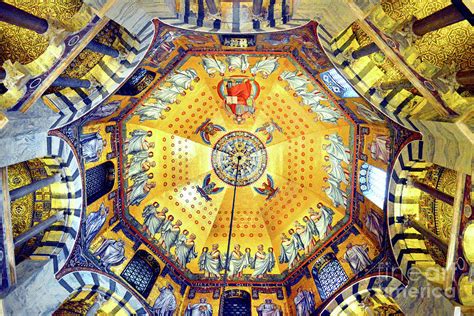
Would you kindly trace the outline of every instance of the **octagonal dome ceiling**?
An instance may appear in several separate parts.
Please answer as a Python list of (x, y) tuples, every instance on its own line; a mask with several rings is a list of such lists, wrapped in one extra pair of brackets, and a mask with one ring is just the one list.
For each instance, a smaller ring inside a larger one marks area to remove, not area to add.
[[(273, 52), (188, 52), (180, 62), (150, 90), (123, 120), (120, 132), (122, 147), (120, 152), (122, 208), (125, 220), (160, 257), (176, 267), (189, 279), (218, 278), (204, 268), (206, 253), (225, 262), (235, 183), (237, 183), (230, 252), (239, 245), (234, 255), (249, 256), (242, 273), (228, 275), (231, 280), (282, 280), (316, 253), (351, 221), (352, 182), (355, 157), (354, 142), (357, 130), (353, 122), (339, 106), (333, 94), (323, 83), (319, 75), (313, 76), (289, 54)], [(183, 255), (170, 247), (170, 241), (179, 232), (190, 251)], [(262, 274), (254, 262), (257, 257), (266, 259), (273, 267)], [(291, 247), (301, 247), (300, 256), (291, 257)], [(165, 228), (174, 235), (167, 239), (162, 232)]]

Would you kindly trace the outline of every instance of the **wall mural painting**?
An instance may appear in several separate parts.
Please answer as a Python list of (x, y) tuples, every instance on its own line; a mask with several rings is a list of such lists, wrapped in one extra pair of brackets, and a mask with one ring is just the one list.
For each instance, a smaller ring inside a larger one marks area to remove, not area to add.
[[(370, 270), (378, 259), (383, 236), (378, 235), (383, 219), (377, 207), (369, 201), (359, 203), (363, 210), (356, 216), (363, 226), (361, 234), (351, 222), (356, 188), (355, 174), (359, 157), (366, 157), (369, 163), (386, 170), (392, 148), (389, 139), (390, 132), (383, 125), (383, 119), (334, 72), (318, 44), (312, 24), (295, 30), (291, 36), (260, 34), (254, 36), (255, 45), (244, 52), (220, 45), (219, 36), (176, 29), (156, 23), (158, 34), (135, 76), (127, 86), (129, 91), (112, 97), (83, 120), (78, 139), (86, 170), (108, 161), (114, 162), (117, 181), (111, 191), (87, 207), (81, 245), (90, 266), (114, 275), (132, 288), (151, 311), (158, 315), (211, 315), (219, 310), (221, 294), (217, 287), (226, 270), (228, 283), (251, 295), (249, 307), (242, 302), (255, 315), (309, 315), (349, 280)], [(226, 246), (234, 183), (238, 185), (231, 247), (227, 259)], [(359, 136), (361, 119), (369, 132)], [(144, 275), (142, 283), (136, 281), (136, 274)], [(345, 106), (341, 106), (341, 98), (350, 98)]]
[[(347, 144), (354, 138), (354, 130), (333, 98), (293, 60), (283, 55), (246, 54), (238, 56), (206, 53), (186, 56), (170, 73), (161, 80), (125, 118), (121, 130), (123, 136), (122, 157), (124, 172), (125, 211), (133, 227), (163, 254), (192, 278), (220, 279), (225, 269), (225, 249), (220, 249), (218, 235), (209, 235), (212, 220), (199, 229), (199, 225), (190, 225), (189, 218), (195, 218), (201, 211), (218, 220), (220, 213), (230, 210), (228, 198), (236, 179), (245, 196), (261, 205), (278, 202), (278, 197), (293, 189), (275, 163), (281, 158), (281, 153), (296, 145), (292, 143), (291, 136), (296, 132), (281, 118), (276, 117), (269, 120), (265, 114), (279, 103), (274, 102), (267, 104), (268, 99), (277, 98), (280, 103), (294, 104), (300, 113), (316, 113), (305, 124), (309, 146), (317, 144), (326, 152), (326, 158), (321, 158), (320, 164), (327, 174), (318, 181), (329, 184), (325, 196), (317, 196), (310, 192), (312, 201), (305, 202), (306, 211), (300, 209), (298, 218), (290, 228), (280, 223), (280, 234), (275, 233), (276, 238), (267, 235), (258, 246), (236, 240), (230, 255), (230, 279), (260, 280), (277, 278), (282, 267), (292, 270), (317, 250), (319, 244), (332, 236), (330, 232), (343, 226), (347, 220), (346, 206), (352, 193), (349, 183), (353, 153)], [(322, 127), (336, 125), (344, 127), (337, 132), (321, 136), (314, 133)], [(161, 108), (158, 114), (144, 114), (144, 109), (155, 104)], [(185, 165), (193, 165), (186, 173), (181, 173)], [(267, 90), (267, 81), (273, 84), (272, 91)], [(198, 211), (195, 215), (187, 214), (193, 208)], [(280, 152), (271, 155), (274, 146)], [(234, 173), (239, 164), (239, 174)], [(157, 168), (164, 163), (165, 168)], [(177, 129), (170, 135), (170, 130)]]

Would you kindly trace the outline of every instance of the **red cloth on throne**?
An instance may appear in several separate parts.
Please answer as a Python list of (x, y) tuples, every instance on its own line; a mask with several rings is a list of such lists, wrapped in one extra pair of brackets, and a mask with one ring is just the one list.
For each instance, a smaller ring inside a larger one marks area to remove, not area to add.
[(247, 99), (251, 96), (252, 86), (249, 80), (246, 80), (243, 82), (235, 85), (231, 87), (227, 86), (227, 96), (236, 97), (237, 97), (237, 103), (227, 103), (227, 104), (232, 111), (233, 113), (237, 113), (236, 109), (238, 104), (241, 105), (247, 105)]

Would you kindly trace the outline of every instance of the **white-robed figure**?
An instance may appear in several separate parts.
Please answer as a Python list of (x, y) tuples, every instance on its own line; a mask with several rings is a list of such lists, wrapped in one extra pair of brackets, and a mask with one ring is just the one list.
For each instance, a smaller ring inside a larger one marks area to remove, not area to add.
[(147, 175), (145, 174), (138, 175), (133, 178), (134, 182), (132, 186), (127, 189), (127, 199), (129, 206), (134, 205), (138, 206), (146, 197), (152, 189), (156, 187), (156, 182), (153, 181), (149, 182), (147, 180), (153, 178), (153, 174), (151, 173)]
[(354, 274), (357, 274), (362, 271), (372, 263), (369, 256), (368, 252), (369, 250), (367, 244), (358, 245), (354, 245), (349, 242), (346, 247), (346, 252), (344, 255), (343, 260), (348, 262)]
[(120, 265), (126, 258), (125, 255), (125, 251), (124, 247), (125, 245), (124, 241), (120, 240), (109, 239), (105, 239), (99, 248), (94, 252), (94, 256), (99, 257), (100, 264), (107, 269), (108, 269), (112, 266)]
[[(303, 222), (304, 222), (306, 226), (309, 230), (311, 232), (312, 236), (315, 236), (319, 237), (319, 233), (315, 222), (312, 218), (308, 216), (304, 216), (303, 218)], [(310, 207), (310, 213), (311, 211), (312, 207), (311, 209)]]
[(194, 69), (190, 68), (189, 69), (183, 70), (179, 70), (175, 71), (175, 73), (169, 76), (166, 80), (166, 82), (168, 82), (175, 86), (185, 90), (190, 89), (188, 90), (193, 90), (192, 84), (193, 80), (195, 82), (199, 82), (200, 78), (198, 77), (197, 73)]
[(168, 112), (172, 109), (168, 104), (164, 103), (161, 99), (151, 98), (151, 100), (149, 99), (141, 106), (136, 110), (134, 111), (134, 115), (138, 115), (140, 117), (138, 121), (142, 122), (150, 120), (165, 119), (163, 112)]
[(204, 247), (201, 255), (199, 259), (199, 267), (200, 271), (204, 271), (204, 276), (207, 278), (211, 277), (212, 278), (220, 278), (220, 271), (224, 270), (225, 261), (223, 257), (218, 249), (218, 244), (212, 244), (212, 250), (209, 252), (207, 247)]
[(161, 205), (157, 202), (154, 202), (154, 203), (146, 206), (143, 210), (142, 215), (144, 219), (144, 221), (143, 230), (153, 238), (158, 232), (160, 232), (161, 227), (164, 220), (163, 218), (158, 216), (158, 207)]
[(281, 238), (281, 243), (279, 261), (281, 264), (284, 263), (288, 263), (289, 267), (289, 269), (292, 269), (300, 258), (298, 251), (300, 248), (300, 244), (295, 243), (295, 239), (290, 238), (284, 233), (282, 233)]
[(308, 106), (315, 105), (320, 105), (320, 102), (323, 101), (327, 100), (327, 99), (322, 92), (316, 89), (310, 92), (307, 91), (302, 89), (298, 89), (296, 92), (297, 95), (302, 98), (301, 103), (299, 104)]
[(341, 116), (340, 112), (330, 107), (324, 106), (319, 103), (315, 103), (310, 105), (310, 106), (309, 112), (315, 113), (318, 117), (314, 119), (317, 121), (336, 124), (338, 120)]
[(238, 278), (242, 277), (243, 270), (249, 266), (250, 266), (250, 250), (248, 247), (245, 252), (246, 253), (242, 253), (240, 249), (240, 244), (235, 244), (234, 248), (229, 257), (228, 272), (229, 278)]
[(295, 90), (294, 96), (298, 95), (298, 92), (302, 92), (305, 91), (307, 85), (310, 83), (307, 77), (297, 71), (292, 72), (288, 71), (284, 71), (279, 75), (278, 80), (281, 81), (286, 81), (288, 85), (285, 89), (288, 90), (290, 89)]
[(363, 116), (363, 118), (364, 118), (370, 122), (374, 123), (378, 122), (382, 122), (385, 120), (379, 116), (375, 110), (373, 110), (368, 106), (364, 105), (364, 104), (353, 101), (353, 102), (357, 107), (357, 113)]
[(166, 228), (162, 229), (162, 234), (161, 236), (162, 240), (162, 244), (168, 253), (169, 251), (170, 253), (170, 249), (175, 246), (175, 245), (177, 241), (181, 230), (180, 228), (182, 224), (181, 220), (176, 220), (175, 224), (169, 225), (168, 224)]
[(243, 73), (245, 73), (249, 67), (249, 64), (247, 55), (243, 54), (242, 54), (238, 56), (233, 55), (227, 56), (226, 61), (228, 65), (228, 70), (231, 72), (236, 71), (234, 70), (238, 69)]
[(329, 233), (332, 229), (332, 223), (333, 217), (335, 213), (331, 208), (325, 206), (321, 203), (317, 203), (317, 210), (310, 208), (309, 212), (310, 214), (310, 218), (315, 224), (319, 238), (322, 239), (328, 236)]
[(282, 316), (283, 314), (280, 307), (274, 303), (273, 304), (272, 299), (265, 299), (264, 303), (260, 304), (262, 305), (257, 306), (256, 310), (258, 314), (258, 316)]
[(152, 166), (153, 167), (157, 165), (156, 164), (155, 162), (148, 159), (153, 157), (153, 152), (141, 151), (132, 155), (130, 162), (126, 165), (125, 176), (126, 178), (139, 174), (142, 172), (146, 172), (150, 170)]
[(175, 104), (173, 103), (179, 104), (180, 102), (181, 101), (176, 98), (179, 96), (185, 96), (186, 94), (185, 90), (180, 87), (176, 86), (162, 86), (152, 94), (152, 97), (154, 97), (166, 104)]
[(278, 63), (278, 58), (276, 57), (264, 57), (253, 66), (250, 71), (253, 76), (255, 76), (259, 73), (261, 73), (262, 77), (262, 78), (267, 79), (269, 76), (271, 74), (276, 70), (279, 64)]
[(370, 146), (371, 157), (375, 160), (380, 160), (386, 163), (388, 163), (388, 161), (390, 157), (390, 137), (385, 135), (377, 135), (371, 143)]
[(212, 310), (212, 306), (208, 303), (206, 298), (201, 298), (199, 302), (200, 303), (192, 304), (194, 305), (188, 304), (188, 305), (185, 311), (184, 316), (212, 316), (213, 311)]
[(340, 183), (348, 184), (348, 172), (346, 172), (342, 166), (341, 161), (339, 160), (335, 157), (331, 155), (325, 155), (324, 160), (330, 164), (328, 165), (323, 166), (323, 168), (331, 177), (335, 179)]
[(381, 244), (382, 246), (383, 238), (383, 229), (382, 220), (378, 214), (374, 212), (369, 212), (367, 215), (365, 222), (367, 229), (375, 235), (380, 246)]
[(84, 158), (85, 162), (94, 162), (98, 161), (107, 143), (101, 136), (99, 131), (92, 133), (81, 134), (80, 139), (81, 147), (82, 151), (82, 155)]
[[(140, 164), (130, 164), (130, 168), (125, 171), (125, 177), (128, 178), (135, 179), (140, 176), (144, 176), (142, 175), (147, 173), (146, 172), (150, 171), (151, 168), (156, 167), (156, 162), (148, 159), (143, 159)], [(146, 152), (141, 152), (137, 154), (139, 154), (143, 153), (146, 154)]]
[(251, 266), (254, 270), (251, 277), (259, 279), (265, 277), (268, 273), (272, 271), (275, 265), (275, 257), (273, 252), (273, 248), (269, 248), (267, 253), (265, 253), (263, 245), (257, 245), (257, 251), (254, 257), (250, 262)]
[(296, 308), (296, 315), (299, 316), (310, 316), (315, 310), (315, 304), (314, 295), (311, 291), (304, 290), (300, 287), (297, 291), (297, 295), (295, 296), (294, 301)]
[(127, 154), (135, 154), (143, 151), (147, 151), (151, 148), (154, 148), (155, 143), (151, 142), (147, 142), (149, 141), (145, 138), (153, 136), (151, 131), (146, 131), (142, 129), (137, 129), (130, 132), (130, 138), (125, 141), (124, 148)]
[(313, 232), (310, 227), (302, 225), (299, 221), (295, 221), (295, 231), (300, 237), (301, 241), (303, 245), (305, 254), (308, 254), (314, 249), (315, 245), (315, 241), (313, 237)]
[(325, 177), (324, 176), (323, 181), (327, 183), (330, 186), (324, 187), (323, 188), (323, 189), (326, 194), (331, 200), (334, 206), (337, 207), (341, 205), (345, 207), (346, 205), (347, 207), (347, 197), (346, 197), (344, 192), (339, 188), (339, 182), (335, 179), (333, 177), (329, 176), (330, 177)]
[(175, 254), (178, 262), (183, 268), (186, 268), (186, 265), (194, 259), (197, 258), (198, 254), (195, 250), (195, 244), (196, 234), (189, 234), (188, 230), (183, 230), (183, 231), (178, 238), (176, 242)]
[(173, 292), (174, 289), (171, 284), (166, 285), (168, 286), (164, 286), (159, 289), (160, 293), (154, 303), (152, 310), (154, 316), (170, 316), (174, 315), (174, 313), (177, 307), (177, 302), (175, 296)]
[(113, 101), (99, 107), (90, 115), (88, 120), (91, 121), (100, 119), (109, 116), (115, 112), (119, 107), (121, 103), (121, 101)]
[(227, 67), (224, 62), (221, 61), (215, 58), (214, 56), (210, 57), (206, 56), (202, 57), (202, 64), (205, 70), (211, 78), (215, 77), (216, 73), (219, 73), (222, 77), (225, 74)]
[(92, 241), (96, 236), (99, 232), (104, 224), (108, 214), (110, 208), (105, 207), (104, 203), (101, 203), (99, 210), (95, 212), (91, 212), (87, 217), (86, 222), (85, 244), (90, 245)]
[(342, 141), (343, 141), (342, 137), (340, 136), (336, 133), (328, 135), (325, 135), (324, 139), (330, 143), (328, 144), (323, 144), (322, 148), (330, 155), (331, 155), (337, 159), (346, 163), (347, 164), (349, 164), (350, 160), (350, 152), (349, 148), (345, 147)]

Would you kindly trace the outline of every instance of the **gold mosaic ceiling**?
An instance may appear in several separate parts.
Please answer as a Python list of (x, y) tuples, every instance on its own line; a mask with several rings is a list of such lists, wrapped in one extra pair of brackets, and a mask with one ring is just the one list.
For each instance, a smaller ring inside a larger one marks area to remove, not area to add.
[[(354, 127), (339, 108), (334, 98), (323, 85), (311, 78), (293, 58), (285, 54), (245, 54), (248, 64), (241, 67), (245, 70), (228, 68), (213, 71), (204, 66), (210, 59), (227, 66), (229, 54), (205, 55), (196, 53), (186, 56), (180, 64), (151, 91), (125, 120), (122, 129), (122, 141), (128, 143), (137, 129), (151, 134), (145, 137), (147, 143), (155, 143), (151, 149), (156, 166), (148, 170), (154, 177), (147, 182), (157, 184), (139, 205), (126, 206), (125, 212), (129, 214), (136, 231), (147, 237), (149, 245), (163, 253), (162, 246), (157, 234), (155, 239), (145, 233), (143, 209), (154, 202), (160, 203), (158, 210), (168, 208), (167, 214), (182, 222), (181, 231), (186, 230), (195, 235), (196, 251), (200, 254), (204, 247), (211, 249), (213, 244), (218, 244), (220, 252), (225, 254), (232, 206), (233, 187), (215, 175), (220, 163), (212, 163), (211, 158), (215, 144), (225, 135), (241, 131), (252, 134), (264, 145), (267, 158), (260, 178), (253, 183), (237, 188), (231, 248), (238, 243), (242, 250), (249, 248), (253, 257), (259, 244), (263, 245), (265, 253), (272, 247), (278, 262), (282, 232), (291, 237), (290, 229), (295, 229), (296, 221), (304, 225), (304, 216), (310, 216), (309, 208), (317, 209), (317, 203), (333, 208), (332, 231), (316, 243), (315, 251), (348, 221), (349, 212), (343, 204), (335, 207), (324, 190), (330, 186), (325, 180), (329, 163), (323, 149), (329, 142), (326, 137), (336, 133), (353, 158)], [(147, 119), (144, 111), (147, 107), (164, 105), (160, 100), (171, 95), (165, 91), (173, 90), (172, 75), (187, 72), (196, 75), (189, 87), (171, 97), (169, 106), (164, 106), (160, 116), (156, 119)], [(235, 84), (249, 82), (249, 98), (253, 100), (254, 114), (244, 106), (239, 110), (241, 115), (235, 115), (230, 105), (236, 100), (227, 98), (229, 80)], [(312, 111), (301, 96), (301, 87), (295, 87), (301, 80), (307, 82), (302, 86), (306, 92), (313, 92), (320, 96), (320, 105), (337, 113), (341, 116), (334, 122), (321, 122), (322, 117)], [(133, 154), (126, 155), (126, 145), (122, 149), (122, 167), (133, 161)], [(266, 71), (256, 71), (259, 62), (273, 61), (276, 68), (268, 67)], [(279, 274), (288, 269), (288, 265), (277, 263), (271, 274)], [(198, 260), (192, 260), (187, 267), (192, 273), (199, 273)], [(134, 187), (134, 180), (130, 177), (124, 180), (124, 192)], [(341, 184), (341, 191), (350, 198), (352, 191), (351, 185)], [(291, 71), (298, 77), (295, 82), (284, 78)], [(209, 191), (205, 190), (206, 180), (216, 185)], [(344, 173), (352, 173), (352, 166), (344, 164)], [(248, 139), (235, 146), (248, 146)], [(130, 195), (126, 203), (131, 204)]]

